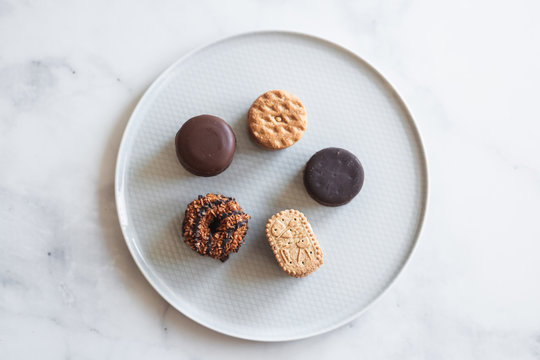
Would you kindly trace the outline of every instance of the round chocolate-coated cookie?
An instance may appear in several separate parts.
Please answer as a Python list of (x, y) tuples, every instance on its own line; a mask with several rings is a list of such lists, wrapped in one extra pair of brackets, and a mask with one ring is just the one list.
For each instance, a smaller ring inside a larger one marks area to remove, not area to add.
[(356, 156), (350, 152), (344, 149), (331, 147), (321, 150), (313, 155), (307, 163), (304, 172), (304, 183), (307, 191), (313, 199), (322, 204), (328, 206), (338, 206), (343, 205), (349, 202), (358, 194), (362, 187), (364, 180), (364, 171), (360, 162)]
[(225, 121), (218, 117), (210, 115), (200, 115), (190, 119), (184, 123), (176, 135), (175, 142), (177, 157), (184, 168), (195, 175), (208, 177), (216, 175), (224, 171), (231, 164), (236, 148), (236, 138), (232, 129)]

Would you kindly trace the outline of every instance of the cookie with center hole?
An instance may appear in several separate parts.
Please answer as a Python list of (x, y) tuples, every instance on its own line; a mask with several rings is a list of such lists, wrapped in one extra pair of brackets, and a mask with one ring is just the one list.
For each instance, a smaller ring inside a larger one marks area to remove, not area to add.
[(276, 150), (287, 148), (297, 142), (303, 135), (307, 126), (307, 114), (304, 106), (298, 98), (290, 92), (282, 90), (272, 90), (263, 94), (256, 99), (250, 108), (248, 114), (248, 129), (251, 136), (258, 144), (267, 149)]
[(314, 234), (311, 226), (304, 214), (297, 210), (289, 209), (280, 212), (272, 216), (268, 221), (266, 225), (266, 237), (281, 268), (289, 275), (297, 278), (306, 276), (319, 268), (323, 263), (323, 254), (320, 246)]

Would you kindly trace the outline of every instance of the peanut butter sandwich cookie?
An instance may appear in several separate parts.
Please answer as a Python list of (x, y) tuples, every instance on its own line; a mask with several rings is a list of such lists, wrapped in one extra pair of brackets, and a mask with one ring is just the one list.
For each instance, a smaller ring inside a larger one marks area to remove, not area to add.
[(295, 143), (301, 138), (305, 131), (307, 126), (307, 115), (304, 106), (296, 96), (289, 92), (281, 90), (273, 90), (265, 93), (258, 97), (249, 109), (248, 116), (248, 129), (253, 139), (260, 145), (265, 148), (273, 150), (277, 150), (289, 147)]
[(319, 268), (323, 263), (323, 256), (322, 251), (316, 239), (310, 224), (304, 214), (297, 210), (290, 209), (282, 211), (272, 216), (268, 221), (266, 227), (266, 236), (277, 260), (281, 268), (289, 275), (297, 278), (306, 276)]

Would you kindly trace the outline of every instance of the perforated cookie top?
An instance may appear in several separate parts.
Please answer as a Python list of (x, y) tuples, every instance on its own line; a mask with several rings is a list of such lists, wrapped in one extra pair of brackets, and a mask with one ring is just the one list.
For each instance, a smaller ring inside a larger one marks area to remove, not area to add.
[(266, 225), (266, 236), (277, 260), (281, 268), (291, 276), (298, 277), (302, 277), (307, 275), (318, 269), (323, 264), (323, 258), (322, 251), (319, 245), (309, 222), (303, 213), (297, 210), (289, 209), (280, 212), (272, 216), (268, 221)]
[(289, 92), (281, 90), (271, 90), (261, 95), (252, 105), (248, 113), (248, 128), (253, 138), (262, 146), (266, 148), (276, 150), (285, 148), (290, 146), (297, 142), (305, 132), (307, 125), (307, 115), (304, 106), (296, 96)]

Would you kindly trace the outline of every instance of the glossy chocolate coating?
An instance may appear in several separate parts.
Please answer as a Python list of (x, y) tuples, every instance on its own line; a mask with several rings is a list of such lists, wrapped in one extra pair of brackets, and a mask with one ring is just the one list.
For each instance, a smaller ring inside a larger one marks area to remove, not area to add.
[(184, 168), (195, 175), (202, 176), (213, 176), (222, 172), (229, 166), (232, 161), (236, 147), (236, 138), (232, 129), (225, 121), (218, 117), (210, 115), (200, 115), (190, 119), (184, 123), (176, 135), (175, 142), (177, 157)]
[(358, 194), (362, 187), (364, 180), (364, 171), (360, 162), (356, 156), (347, 150), (339, 148), (326, 148), (314, 154), (307, 163), (304, 172), (304, 184), (308, 192), (313, 199), (322, 204), (328, 206), (338, 206), (343, 205), (349, 202)]

